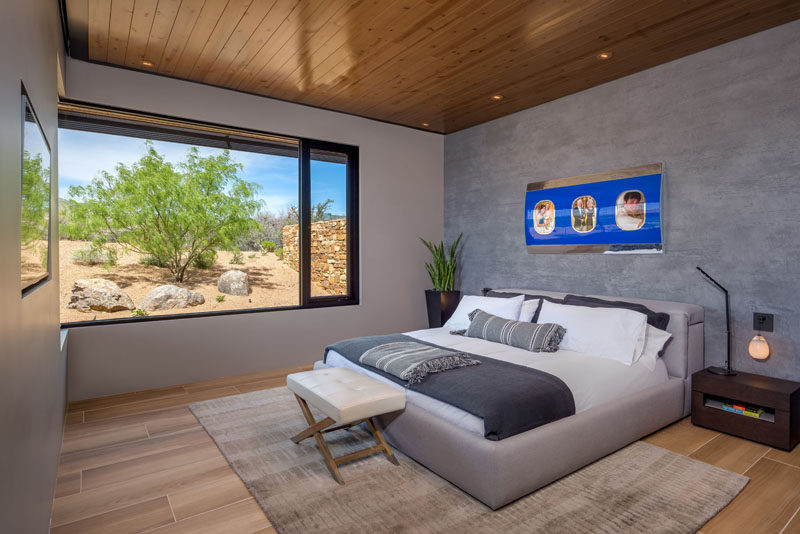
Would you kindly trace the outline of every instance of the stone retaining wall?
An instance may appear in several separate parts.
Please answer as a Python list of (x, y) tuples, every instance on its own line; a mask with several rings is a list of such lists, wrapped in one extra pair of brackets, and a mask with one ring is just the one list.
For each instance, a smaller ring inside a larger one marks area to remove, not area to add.
[[(311, 224), (311, 281), (332, 295), (343, 295), (347, 293), (347, 230), (346, 219), (336, 219), (336, 220), (316, 222)], [(299, 272), (298, 225), (283, 226), (283, 260), (286, 265)], [(312, 296), (315, 295), (312, 289)]]

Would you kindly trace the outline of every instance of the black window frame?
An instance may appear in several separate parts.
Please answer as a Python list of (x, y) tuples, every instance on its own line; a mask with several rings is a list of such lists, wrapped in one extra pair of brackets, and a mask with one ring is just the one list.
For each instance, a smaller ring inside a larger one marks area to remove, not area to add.
[[(146, 139), (149, 132), (156, 139), (168, 141), (170, 136), (199, 140), (196, 145), (263, 153), (278, 153), (281, 141), (297, 143), (298, 171), (298, 227), (299, 305), (170, 314), (166, 315), (103, 319), (61, 323), (62, 328), (149, 322), (156, 321), (318, 308), (360, 305), (359, 279), (359, 146), (279, 134), (264, 131), (235, 127), (208, 122), (182, 119), (166, 115), (140, 112), (114, 107), (89, 104), (63, 99), (59, 104), (58, 127)], [(339, 153), (347, 156), (346, 180), (347, 260), (347, 291), (346, 295), (311, 296), (311, 210), (310, 199), (311, 181), (310, 160), (312, 149)], [(117, 128), (128, 133), (114, 133)]]
[[(306, 303), (306, 307), (317, 307), (335, 305), (358, 294), (357, 276), (352, 275), (358, 272), (358, 210), (356, 209), (358, 201), (358, 147), (319, 140), (300, 139), (300, 205), (299, 236), (300, 264), (309, 267), (300, 271), (301, 303)], [(311, 296), (311, 186), (311, 173), (310, 166), (312, 149), (345, 154), (347, 158), (346, 198), (347, 208), (346, 213), (347, 227), (347, 276), (348, 288), (347, 295)]]
[[(53, 204), (53, 150), (37, 114), (30, 96), (23, 83), (21, 85), (21, 109), (20, 164), (20, 185), (21, 191), (23, 186), (24, 162), (25, 128), (29, 107), (32, 118), (38, 129), (47, 148), (49, 157), (48, 164), (49, 173), (48, 182), (48, 222), (47, 259), (46, 276), (20, 290), (21, 298), (24, 299), (51, 281), (54, 277), (53, 268), (53, 244), (54, 227), (58, 230), (58, 224), (53, 224), (54, 215)], [(58, 210), (56, 205), (56, 221), (58, 216)]]

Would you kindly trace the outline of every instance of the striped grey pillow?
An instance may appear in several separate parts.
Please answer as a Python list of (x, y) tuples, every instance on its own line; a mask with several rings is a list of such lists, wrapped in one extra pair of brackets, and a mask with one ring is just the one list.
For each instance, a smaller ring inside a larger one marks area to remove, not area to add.
[(552, 323), (538, 324), (505, 319), (477, 309), (469, 314), (470, 324), (465, 334), (468, 337), (478, 338), (500, 343), (534, 352), (556, 352), (566, 331), (565, 327)]

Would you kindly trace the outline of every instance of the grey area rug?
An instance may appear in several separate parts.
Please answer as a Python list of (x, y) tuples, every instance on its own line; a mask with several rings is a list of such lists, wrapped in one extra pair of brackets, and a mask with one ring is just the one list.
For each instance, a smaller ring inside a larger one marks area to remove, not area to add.
[[(442, 533), (446, 532), (587, 533), (695, 532), (734, 498), (750, 479), (639, 441), (496, 511), (492, 510), (399, 452), (400, 467), (390, 464), (383, 455), (375, 455), (340, 466), (346, 485), (338, 485), (327, 470), (312, 438), (295, 445), (289, 438), (307, 427), (293, 394), (284, 387), (191, 404), (191, 409), (264, 510), (279, 533), (342, 532)], [(374, 443), (365, 430), (357, 428), (325, 434), (333, 455), (340, 456)]]

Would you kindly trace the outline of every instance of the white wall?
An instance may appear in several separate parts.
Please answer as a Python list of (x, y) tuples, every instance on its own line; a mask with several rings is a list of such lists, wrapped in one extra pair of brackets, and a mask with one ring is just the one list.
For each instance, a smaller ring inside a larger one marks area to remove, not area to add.
[[(0, 17), (0, 172), (0, 326), (0, 533), (47, 532), (54, 488), (64, 417), (65, 389), (65, 360), (59, 347), (58, 281), (55, 277), (22, 299), (20, 289), (21, 131), (21, 82), (25, 85), (53, 152), (52, 201), (56, 200), (57, 182), (56, 164), (57, 136), (57, 64), (61, 43), (57, 3), (50, 0), (3, 1)], [(53, 271), (58, 272), (57, 254), (53, 254)], [(57, 243), (53, 238), (51, 250), (57, 253)]]
[(258, 313), (107, 326), (82, 327), (71, 330), (69, 349), (69, 399), (75, 400), (218, 377), (311, 363), (320, 358), (325, 345), (349, 337), (403, 331), (427, 326), (423, 291), (431, 285), (423, 268), (428, 253), (417, 237), (440, 240), (443, 232), (443, 136), (328, 111), (144, 73), (68, 60), (66, 94), (69, 99), (289, 135), (337, 142), (360, 146), (360, 222), (361, 304), (357, 306)]

